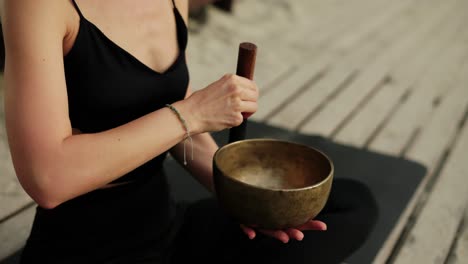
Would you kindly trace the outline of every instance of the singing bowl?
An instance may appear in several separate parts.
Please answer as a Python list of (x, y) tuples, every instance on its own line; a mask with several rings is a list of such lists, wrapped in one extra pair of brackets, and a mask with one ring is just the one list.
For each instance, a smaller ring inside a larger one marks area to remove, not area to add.
[(325, 154), (314, 148), (291, 142), (272, 139), (253, 139), (234, 142), (224, 146), (215, 153), (213, 160), (214, 184), (217, 198), (222, 208), (240, 223), (270, 229), (281, 229), (291, 227), (296, 227), (316, 217), (319, 212), (323, 209), (330, 193), (334, 171), (333, 163)]

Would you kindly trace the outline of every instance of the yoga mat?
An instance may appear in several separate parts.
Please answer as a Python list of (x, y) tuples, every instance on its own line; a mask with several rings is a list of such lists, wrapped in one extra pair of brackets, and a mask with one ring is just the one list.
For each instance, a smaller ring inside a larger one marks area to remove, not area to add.
[[(397, 223), (399, 217), (409, 202), (414, 192), (426, 173), (426, 168), (415, 162), (399, 158), (381, 154), (362, 149), (335, 143), (323, 137), (306, 135), (301, 134), (260, 123), (249, 121), (247, 129), (247, 138), (269, 138), (280, 139), (304, 144), (321, 150), (331, 158), (335, 166), (335, 177), (342, 178), (352, 178), (363, 182), (369, 186), (377, 201), (379, 208), (379, 217), (375, 228), (365, 244), (346, 261), (350, 264), (362, 264), (371, 263)], [(177, 200), (193, 201), (211, 196), (210, 194), (173, 160), (169, 160), (166, 164), (166, 169)], [(228, 137), (228, 130), (212, 134), (220, 146), (226, 145)]]

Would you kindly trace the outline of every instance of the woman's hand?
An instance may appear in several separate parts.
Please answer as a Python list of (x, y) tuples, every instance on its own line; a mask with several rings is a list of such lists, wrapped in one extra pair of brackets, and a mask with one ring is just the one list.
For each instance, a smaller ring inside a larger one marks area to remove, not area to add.
[[(306, 223), (298, 227), (294, 228), (290, 228), (283, 230), (276, 230), (258, 229), (258, 231), (268, 236), (272, 237), (281, 241), (284, 243), (288, 243), (290, 239), (294, 239), (300, 241), (305, 237), (302, 231), (313, 230), (324, 231), (328, 228), (324, 222), (316, 220), (311, 220)], [(256, 235), (256, 231), (251, 227), (246, 226), (241, 224), (240, 226), (243, 231), (250, 239), (254, 239)]]
[(183, 103), (182, 110), (186, 113), (182, 113), (186, 118), (190, 128), (195, 133), (218, 131), (228, 128), (240, 125), (243, 120), (243, 115), (249, 115), (257, 111), (257, 101), (259, 94), (256, 84), (252, 81), (246, 78), (231, 74), (227, 74), (217, 81), (211, 84), (205, 88), (194, 93), (184, 101), (177, 103)]

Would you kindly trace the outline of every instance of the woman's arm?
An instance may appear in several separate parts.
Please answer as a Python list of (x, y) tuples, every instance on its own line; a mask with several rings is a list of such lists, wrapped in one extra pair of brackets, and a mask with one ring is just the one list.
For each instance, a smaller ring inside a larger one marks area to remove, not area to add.
[[(14, 164), (19, 179), (26, 191), (43, 207), (50, 208), (74, 197), (100, 187), (126, 173), (175, 145), (184, 137), (184, 131), (179, 122), (168, 109), (157, 111), (118, 128), (95, 134), (85, 134), (73, 136), (68, 115), (68, 106), (63, 64), (62, 42), (67, 32), (64, 16), (60, 14), (64, 5), (59, 3), (64, 1), (50, 0), (39, 3), (35, 0), (5, 1), (4, 24), (7, 54), (5, 77), (5, 106), (7, 131)], [(183, 113), (182, 105), (177, 105)]]
[[(182, 140), (185, 136), (185, 131), (176, 116), (168, 109), (161, 109), (119, 127), (101, 133), (73, 135), (68, 113), (68, 105), (63, 60), (63, 42), (67, 35), (67, 8), (68, 1), (56, 0), (44, 0), (39, 2), (35, 0), (5, 0), (2, 19), (6, 45), (5, 94), (6, 124), (9, 144), (16, 173), (24, 189), (41, 207), (52, 208), (65, 201), (103, 186), (169, 149)], [(240, 112), (256, 110), (256, 104), (249, 101), (256, 100), (255, 86), (247, 80), (228, 75), (187, 99), (173, 104), (184, 116), (195, 134), (203, 132), (223, 129), (240, 123), (242, 119)]]
[[(192, 136), (193, 146), (193, 160), (191, 160), (192, 149), (192, 145), (189, 140), (186, 141), (185, 152), (187, 163), (184, 167), (205, 187), (210, 191), (214, 193), (212, 163), (213, 157), (218, 148), (217, 144), (209, 133), (203, 133)], [(181, 142), (171, 149), (171, 155), (181, 164), (183, 164), (184, 150), (184, 142)], [(188, 97), (192, 94), (190, 86), (187, 91), (186, 97)]]

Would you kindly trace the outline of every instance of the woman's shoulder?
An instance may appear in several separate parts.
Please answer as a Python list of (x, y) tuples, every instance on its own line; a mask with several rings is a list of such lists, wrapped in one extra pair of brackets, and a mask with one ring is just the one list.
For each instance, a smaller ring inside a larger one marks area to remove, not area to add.
[[(66, 1), (60, 0), (43, 0), (39, 1), (35, 0), (20, 0), (22, 1), (14, 0), (0, 0), (0, 14), (3, 16), (5, 12), (9, 13), (16, 10), (21, 9), (25, 10), (32, 11), (36, 10), (38, 12), (45, 11), (49, 14), (55, 11), (64, 11), (68, 6), (72, 6), (71, 0)], [(59, 15), (58, 13), (55, 15)]]
[(5, 24), (26, 25), (37, 24), (46, 21), (55, 23), (57, 27), (63, 26), (62, 29), (67, 29), (72, 22), (74, 8), (71, 0), (66, 1), (60, 0), (43, 0), (39, 1), (35, 0), (0, 0), (0, 15), (3, 23), (7, 20), (14, 23), (7, 23)]
[[(79, 16), (75, 9), (71, 0), (43, 0), (39, 1), (35, 0), (0, 0), (0, 14), (5, 33), (11, 38), (17, 38), (19, 34), (29, 34), (33, 31), (41, 32), (44, 35), (53, 35), (57, 38), (63, 39), (64, 51), (67, 47), (67, 39), (76, 32), (79, 25)], [(17, 28), (22, 28), (22, 31), (18, 31)]]
[(174, 0), (176, 6), (183, 18), (186, 24), (188, 23), (188, 19), (189, 5), (189, 0)]

